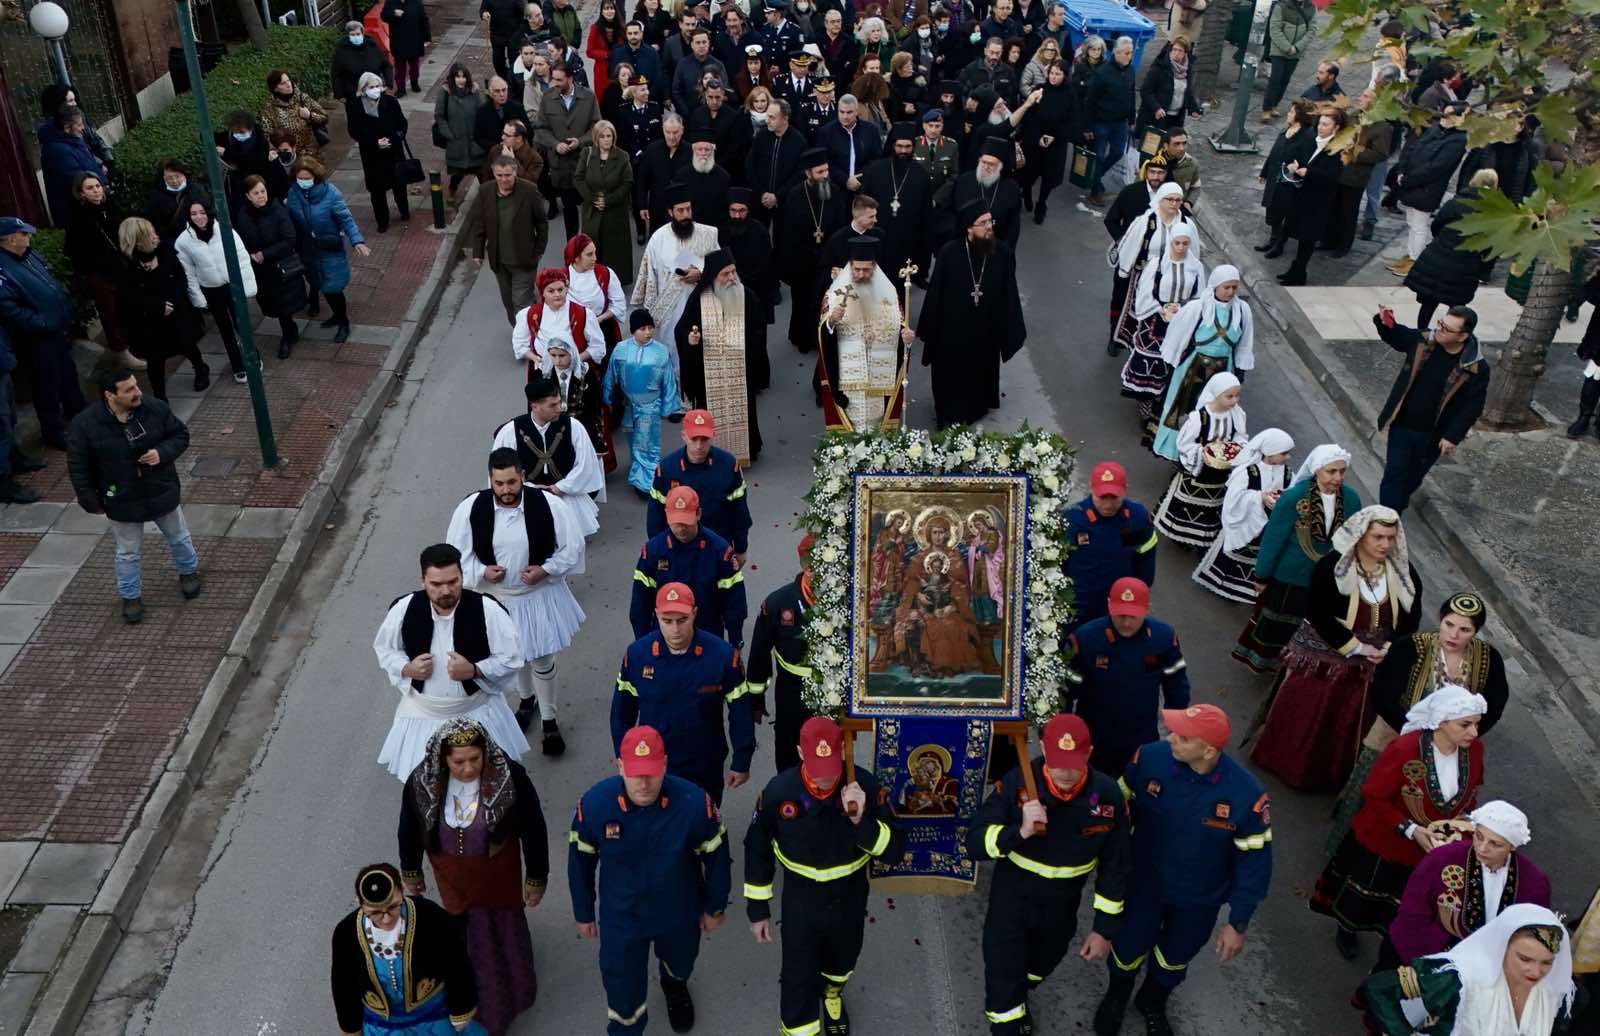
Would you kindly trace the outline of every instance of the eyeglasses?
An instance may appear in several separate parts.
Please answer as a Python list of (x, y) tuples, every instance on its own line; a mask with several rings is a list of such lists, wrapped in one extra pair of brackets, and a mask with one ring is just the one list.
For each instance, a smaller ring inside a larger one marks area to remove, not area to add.
[(1442, 320), (1436, 322), (1435, 327), (1436, 332), (1454, 335), (1464, 335), (1468, 333), (1464, 327), (1457, 328), (1447, 327)]
[(397, 902), (387, 907), (379, 909), (363, 907), (362, 912), (365, 917), (376, 920), (399, 915), (403, 908), (403, 902)]

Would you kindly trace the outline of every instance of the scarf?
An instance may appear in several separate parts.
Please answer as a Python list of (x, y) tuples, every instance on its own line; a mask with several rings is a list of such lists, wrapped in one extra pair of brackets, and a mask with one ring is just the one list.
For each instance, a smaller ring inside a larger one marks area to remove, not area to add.
[(1405, 734), (1421, 730), (1433, 731), (1444, 723), (1474, 715), (1483, 715), (1487, 710), (1487, 702), (1483, 697), (1457, 685), (1450, 684), (1442, 687), (1413, 706), (1406, 714), (1406, 721), (1400, 733)]
[(492, 838), (515, 804), (515, 792), (505, 754), (477, 721), (463, 717), (445, 722), (429, 739), (423, 757), (408, 782), (408, 790), (424, 830), (431, 835), (437, 830), (443, 810), (448, 804), (449, 769), (446, 761), (451, 739), (460, 744), (464, 735), (475, 734), (476, 738), (468, 743), (481, 748), (484, 756), (478, 791), (479, 808)]
[[(1359, 575), (1356, 569), (1356, 547), (1374, 521), (1394, 525), (1397, 531), (1395, 544), (1384, 564), (1388, 584), (1402, 611), (1409, 611), (1415, 605), (1416, 589), (1411, 577), (1405, 533), (1398, 512), (1381, 505), (1371, 505), (1360, 510), (1335, 531), (1332, 538), (1332, 548), (1341, 556), (1334, 568), (1335, 584), (1341, 593), (1348, 596), (1359, 592)], [(1440, 691), (1428, 697), (1436, 697)]]
[(1326, 137), (1318, 135), (1314, 141), (1315, 146), (1311, 154), (1308, 158), (1306, 164), (1314, 160), (1317, 155), (1327, 149), (1334, 138), (1332, 134)]
[[(1293, 480), (1296, 483), (1312, 479), (1323, 468), (1340, 461), (1349, 462), (1353, 456), (1337, 444), (1323, 444), (1315, 448), (1298, 469)], [(1313, 490), (1313, 496), (1318, 491)]]
[[(1169, 197), (1182, 198), (1184, 193), (1181, 186), (1173, 182), (1166, 182), (1157, 190), (1145, 214), (1131, 223), (1117, 244), (1117, 271), (1124, 276), (1131, 275), (1136, 265), (1147, 256), (1159, 258), (1167, 253), (1171, 234), (1184, 220), (1181, 212), (1169, 223), (1164, 221), (1159, 210), (1159, 201)], [(1198, 242), (1191, 238), (1191, 255), (1199, 259)]]
[[(1550, 1033), (1561, 1014), (1570, 1015), (1576, 991), (1572, 976), (1572, 943), (1558, 916), (1546, 907), (1526, 903), (1513, 905), (1500, 912), (1494, 920), (1467, 937), (1449, 951), (1424, 959), (1442, 962), (1443, 970), (1457, 972), (1461, 986), (1459, 1006), (1451, 1036), (1510, 1033)], [(1550, 973), (1533, 987), (1516, 1030), (1507, 1028), (1514, 1022), (1503, 962), (1507, 946), (1518, 929), (1534, 926), (1546, 929), (1560, 941)]]

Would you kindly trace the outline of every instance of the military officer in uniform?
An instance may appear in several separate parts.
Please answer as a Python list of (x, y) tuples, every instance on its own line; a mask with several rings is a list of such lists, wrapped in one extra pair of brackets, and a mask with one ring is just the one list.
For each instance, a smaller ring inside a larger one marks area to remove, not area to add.
[[(581, 938), (600, 938), (600, 961), (610, 1036), (646, 1031), (649, 958), (654, 946), (671, 1029), (682, 1034), (693, 1028), (694, 1008), (687, 984), (697, 956), (701, 934), (721, 927), (731, 888), (731, 859), (719, 813), (710, 797), (690, 782), (667, 774), (668, 759), (662, 734), (648, 725), (632, 727), (620, 740), (619, 775), (601, 780), (581, 796), (570, 827), (568, 873), (577, 931)], [(594, 902), (598, 892), (600, 903), (598, 924)]]
[(1068, 575), (1073, 579), (1078, 612), (1075, 621), (1077, 626), (1106, 614), (1105, 603), (1112, 583), (1125, 576), (1134, 576), (1150, 587), (1155, 582), (1157, 534), (1147, 507), (1127, 498), (1127, 475), (1123, 466), (1114, 462), (1101, 462), (1092, 471), (1089, 497), (1070, 506), (1065, 517), (1073, 549), (1064, 564)]
[(1249, 921), (1268, 890), (1272, 867), (1269, 799), (1257, 778), (1224, 752), (1232, 730), (1226, 712), (1210, 704), (1162, 712), (1169, 733), (1167, 739), (1140, 747), (1121, 779), (1131, 807), (1133, 871), (1122, 925), (1112, 942), (1109, 987), (1093, 1018), (1096, 1036), (1116, 1036), (1140, 968), (1150, 959), (1147, 976), (1133, 1001), (1145, 1018), (1147, 1036), (1171, 1036), (1166, 1010), (1169, 995), (1183, 981), (1189, 963), (1211, 939), (1221, 905), (1227, 902), (1230, 916), (1212, 943), (1219, 961), (1228, 962), (1242, 951)]
[[(775, 98), (786, 100), (792, 112), (797, 112), (811, 94), (812, 88), (809, 74), (812, 63), (812, 55), (806, 52), (797, 43), (792, 50), (787, 52), (787, 74), (776, 74), (770, 89)], [(784, 54), (774, 56), (769, 41), (767, 55), (768, 63), (779, 69), (784, 68)], [(767, 36), (770, 26), (763, 29), (763, 36)]]
[(1089, 962), (1106, 956), (1121, 919), (1130, 864), (1128, 811), (1115, 778), (1091, 768), (1091, 731), (1080, 716), (1064, 713), (1051, 718), (1043, 731), (1043, 757), (1030, 761), (1040, 798), (1028, 799), (1020, 769), (1011, 770), (977, 812), (967, 835), (968, 851), (974, 860), (997, 860), (983, 931), (985, 971), (985, 1010), (992, 1036), (1021, 1036), (1032, 1032), (1027, 995), (1050, 974), (1067, 953), (1075, 931), (1080, 897), (1090, 874), (1095, 873), (1093, 928), (1078, 953)]
[(1096, 736), (1092, 767), (1107, 774), (1120, 775), (1136, 749), (1158, 738), (1157, 717), (1163, 701), (1167, 709), (1184, 709), (1190, 704), (1190, 688), (1184, 659), (1173, 627), (1149, 615), (1150, 588), (1141, 580), (1126, 576), (1113, 583), (1108, 596), (1108, 615), (1079, 626), (1068, 638), (1072, 653), (1067, 675), (1066, 702), (1069, 709), (1083, 717)]
[(786, 872), (783, 887), (780, 1017), (782, 1033), (816, 1035), (819, 1031), (827, 1036), (848, 1036), (850, 1028), (841, 993), (853, 971), (863, 943), (871, 859), (897, 859), (903, 850), (903, 837), (889, 809), (887, 790), (880, 788), (871, 772), (856, 768), (854, 782), (842, 786), (843, 749), (841, 729), (830, 718), (812, 717), (801, 726), (797, 744), (800, 762), (773, 777), (759, 797), (745, 840), (745, 897), (752, 934), (758, 944), (772, 943), (771, 903), (778, 866)]
[(763, 602), (754, 623), (750, 654), (746, 666), (747, 687), (758, 718), (767, 714), (765, 691), (769, 682), (773, 684), (775, 708), (773, 730), (776, 770), (782, 772), (800, 762), (795, 750), (802, 724), (811, 715), (803, 700), (803, 682), (812, 672), (805, 664), (807, 646), (803, 630), (805, 616), (814, 603), (808, 555), (812, 539), (808, 533), (799, 544), (801, 570), (794, 580), (773, 591)]
[(647, 540), (635, 569), (629, 618), (636, 636), (644, 636), (655, 623), (654, 608), (658, 588), (672, 581), (689, 585), (698, 604), (697, 626), (717, 637), (724, 636), (736, 649), (743, 646), (742, 627), (748, 612), (743, 576), (735, 560), (735, 550), (726, 540), (702, 526), (699, 494), (687, 486), (679, 486), (666, 493), (667, 529)]
[(800, 102), (798, 110), (797, 124), (809, 142), (815, 144), (819, 130), (837, 117), (837, 107), (835, 101), (835, 82), (831, 75), (824, 73), (812, 79), (813, 95)]
[(667, 529), (666, 494), (680, 485), (692, 488), (698, 495), (702, 510), (701, 524), (733, 545), (738, 566), (742, 568), (748, 548), (748, 534), (752, 524), (747, 497), (747, 486), (737, 461), (730, 453), (713, 445), (715, 428), (711, 412), (698, 408), (684, 415), (682, 430), (684, 446), (662, 458), (656, 467), (647, 514), (647, 534), (654, 537)]
[[(683, 583), (665, 583), (655, 594), (656, 629), (647, 633), (627, 648), (615, 686), (610, 717), (613, 742), (619, 752), (627, 731), (640, 722), (657, 728), (666, 741), (672, 757), (671, 772), (701, 786), (720, 806), (724, 787), (738, 787), (747, 781), (755, 746), (752, 709), (737, 651), (720, 638), (695, 626), (695, 593)], [(723, 768), (732, 738), (732, 770), (724, 777)], [(724, 706), (728, 717), (724, 732)]]
[(804, 35), (799, 25), (787, 19), (788, 0), (765, 0), (764, 5), (767, 21), (760, 34), (764, 44), (767, 64), (780, 68), (784, 60), (804, 51)]

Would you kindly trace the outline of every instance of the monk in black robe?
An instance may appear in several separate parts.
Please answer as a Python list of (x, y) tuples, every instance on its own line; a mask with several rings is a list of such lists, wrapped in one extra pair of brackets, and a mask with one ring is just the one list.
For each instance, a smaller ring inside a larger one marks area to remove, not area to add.
[[(753, 218), (754, 194), (748, 187), (730, 188), (727, 223), (719, 232), (719, 244), (734, 254), (740, 278), (757, 294), (764, 306), (766, 324), (774, 323), (774, 307), (777, 301), (777, 281), (773, 260), (773, 244), (770, 230), (757, 219)], [(769, 387), (766, 380), (755, 387), (759, 391)]]
[[(721, 247), (706, 257), (703, 275), (688, 299), (675, 331), (680, 353), (680, 379), (683, 392), (692, 407), (710, 409), (716, 423), (719, 444), (742, 463), (754, 462), (763, 445), (757, 416), (756, 387), (770, 378), (770, 365), (767, 356), (765, 309), (757, 294), (742, 282), (732, 251)], [(743, 343), (728, 340), (729, 325), (736, 321), (743, 324)], [(730, 352), (742, 348), (743, 368), (732, 367)], [(713, 306), (721, 319), (722, 330), (707, 322)], [(739, 387), (730, 385), (730, 378), (742, 382), (743, 408), (738, 405)]]
[(927, 170), (913, 158), (917, 128), (909, 123), (897, 123), (889, 133), (890, 154), (869, 166), (861, 178), (862, 192), (879, 200), (877, 227), (882, 241), (880, 264), (891, 281), (900, 282), (900, 271), (909, 260), (924, 274), (929, 268), (929, 235), (932, 211), (932, 179)]
[(1013, 146), (1010, 141), (991, 136), (982, 146), (976, 168), (962, 174), (956, 179), (952, 197), (953, 207), (958, 214), (970, 204), (979, 203), (993, 215), (996, 237), (1014, 250), (1019, 239), (1022, 220), (1021, 193), (1018, 184), (1004, 173)]
[(804, 179), (787, 193), (782, 203), (780, 231), (777, 237), (781, 279), (791, 288), (790, 340), (801, 353), (808, 353), (816, 349), (816, 323), (820, 310), (822, 293), (828, 281), (820, 276), (828, 271), (820, 268), (824, 244), (830, 235), (849, 221), (849, 193), (835, 187), (830, 180), (826, 149), (814, 148), (806, 152)]
[(961, 211), (962, 236), (940, 248), (915, 331), (925, 344), (921, 363), (932, 368), (932, 386), (938, 427), (975, 423), (1000, 404), (1000, 365), (1021, 349), (1027, 335), (1017, 283), (1015, 255), (1006, 243), (996, 240), (994, 216), (980, 204), (974, 203)]

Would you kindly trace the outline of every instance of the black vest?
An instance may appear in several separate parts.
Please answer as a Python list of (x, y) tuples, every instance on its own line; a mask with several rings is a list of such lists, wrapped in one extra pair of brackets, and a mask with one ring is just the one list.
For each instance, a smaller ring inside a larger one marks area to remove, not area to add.
[[(542, 565), (554, 552), (557, 546), (553, 517), (543, 491), (525, 486), (522, 499), (524, 523), (527, 540), (530, 565)], [(470, 509), (469, 518), (473, 554), (485, 565), (497, 565), (493, 547), (494, 515), (496, 504), (494, 490), (488, 489), (478, 492)]]
[[(484, 600), (490, 601), (503, 610), (504, 606), (493, 597), (470, 590), (464, 590), (454, 612), (453, 649), (475, 665), (491, 654), (487, 635)], [(432, 651), (433, 624), (432, 606), (425, 591), (419, 590), (412, 593), (401, 623), (401, 642), (409, 659)], [(462, 680), (463, 689), (470, 696), (478, 691), (476, 680)], [(412, 687), (420, 693), (424, 690), (424, 680), (412, 679)], [(443, 667), (446, 663), (445, 659), (434, 659), (434, 665)], [(393, 602), (398, 603), (406, 594)]]
[(523, 414), (513, 419), (516, 448), (529, 482), (542, 486), (553, 485), (572, 471), (576, 463), (576, 456), (572, 441), (571, 417), (564, 413), (548, 426), (545, 436), (541, 437), (529, 414)]

